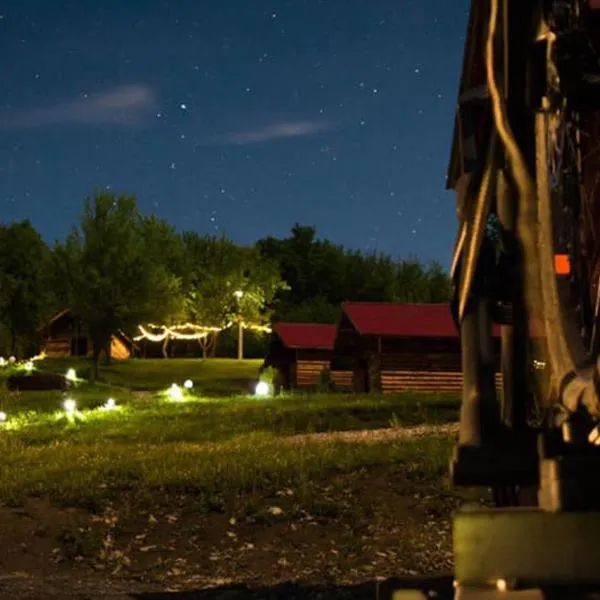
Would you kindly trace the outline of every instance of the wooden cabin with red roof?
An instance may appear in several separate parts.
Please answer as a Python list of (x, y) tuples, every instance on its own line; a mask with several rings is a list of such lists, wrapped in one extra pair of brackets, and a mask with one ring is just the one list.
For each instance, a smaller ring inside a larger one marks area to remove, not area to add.
[[(353, 376), (353, 390), (358, 393), (380, 392), (387, 393), (406, 391), (433, 391), (460, 392), (462, 388), (461, 351), (459, 335), (448, 304), (416, 304), (353, 302), (345, 302), (342, 306), (343, 312), (338, 328), (332, 361), (332, 372), (352, 370)], [(497, 374), (497, 383), (501, 384), (501, 377)]]
[[(319, 380), (324, 369), (329, 369), (337, 330), (336, 325), (305, 323), (276, 323), (273, 328), (263, 368), (273, 367), (279, 372), (279, 380), (276, 385), (281, 386), (285, 389), (304, 388), (315, 388), (318, 384)], [(332, 377), (334, 388), (340, 390), (350, 390), (352, 383), (352, 372), (337, 371)]]

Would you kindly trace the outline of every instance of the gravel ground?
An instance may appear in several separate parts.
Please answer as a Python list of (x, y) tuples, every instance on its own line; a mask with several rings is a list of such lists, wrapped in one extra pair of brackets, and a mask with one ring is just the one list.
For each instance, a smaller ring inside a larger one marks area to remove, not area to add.
[(423, 437), (444, 436), (458, 435), (459, 427), (459, 423), (449, 423), (451, 424), (428, 425), (422, 425), (410, 427), (400, 427), (365, 430), (327, 432), (296, 435), (284, 439), (289, 443), (298, 443), (314, 441), (328, 441), (335, 440), (370, 443), (375, 443), (386, 440), (402, 439)]

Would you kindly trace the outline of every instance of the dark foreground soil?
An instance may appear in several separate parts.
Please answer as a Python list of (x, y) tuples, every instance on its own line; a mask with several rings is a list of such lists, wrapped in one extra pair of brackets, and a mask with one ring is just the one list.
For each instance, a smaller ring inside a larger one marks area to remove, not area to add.
[(256, 598), (391, 598), (390, 590), (420, 583), (439, 598), (451, 593), (451, 578), (414, 580), (429, 573), (450, 573), (452, 566), (450, 517), (460, 500), (446, 491), (444, 485), (410, 479), (401, 472), (375, 469), (351, 475), (333, 476), (329, 482), (307, 483), (301, 491), (284, 489), (268, 499), (246, 495), (232, 499), (214, 497), (214, 510), (198, 509), (199, 501), (190, 493), (142, 499), (134, 491), (100, 512), (53, 507), (46, 499), (32, 499), (20, 508), (0, 507), (0, 598), (124, 598), (159, 599), (210, 598), (233, 600)]

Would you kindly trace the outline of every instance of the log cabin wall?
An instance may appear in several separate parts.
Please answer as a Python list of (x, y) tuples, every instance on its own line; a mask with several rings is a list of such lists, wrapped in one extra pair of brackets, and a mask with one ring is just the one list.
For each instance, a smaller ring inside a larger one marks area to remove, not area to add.
[(79, 323), (72, 316), (69, 311), (65, 311), (59, 315), (46, 327), (43, 336), (43, 350), (49, 358), (61, 358), (73, 356), (85, 356), (87, 352), (87, 340), (81, 334)]
[(317, 387), (323, 370), (330, 368), (331, 356), (332, 352), (327, 350), (298, 349), (295, 354), (296, 364), (296, 370), (295, 385), (299, 388), (306, 388)]
[[(91, 356), (92, 352), (91, 345), (84, 333), (79, 320), (73, 317), (70, 311), (64, 311), (53, 320), (43, 331), (43, 350), (49, 358), (60, 358), (80, 356)], [(124, 337), (113, 335), (111, 339), (111, 357), (120, 360), (131, 358), (131, 351)]]
[[(409, 391), (436, 392), (461, 392), (463, 383), (461, 361), (460, 344), (458, 338), (440, 339), (396, 339), (382, 340), (382, 353), (379, 366), (382, 393), (395, 393)], [(502, 386), (502, 379), (499, 371), (496, 375), (496, 386), (499, 391)]]

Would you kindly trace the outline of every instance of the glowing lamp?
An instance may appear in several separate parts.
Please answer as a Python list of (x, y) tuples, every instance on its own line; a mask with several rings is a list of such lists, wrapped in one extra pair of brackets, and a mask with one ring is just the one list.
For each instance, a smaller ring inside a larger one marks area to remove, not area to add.
[(255, 395), (257, 396), (264, 397), (269, 395), (270, 393), (270, 387), (268, 383), (264, 381), (260, 381), (256, 384), (255, 391)]
[(2, 411), (0, 411), (0, 423), (3, 423), (7, 421), (7, 416), (6, 412)]
[(10, 364), (14, 364), (16, 361), (16, 360), (15, 356), (10, 356), (8, 360), (8, 361)]
[(238, 300), (242, 298), (244, 294), (245, 293), (241, 290), (236, 290), (234, 293), (234, 295)]
[(183, 385), (186, 390), (191, 390), (193, 387), (193, 381), (190, 379), (186, 379)]
[(30, 360), (25, 363), (24, 367), (27, 372), (29, 372), (33, 371), (34, 367), (34, 365), (32, 361)]
[(71, 398), (67, 398), (63, 403), (63, 407), (65, 411), (69, 414), (71, 414), (75, 412), (76, 408), (76, 402), (75, 400)]
[(0, 357), (0, 367), (1, 367), (5, 366), (7, 362), (5, 358), (4, 357)]
[(183, 394), (181, 387), (174, 383), (173, 383), (169, 389), (168, 392), (169, 398), (174, 401), (181, 401), (184, 399)]
[(67, 371), (65, 376), (67, 380), (72, 381), (72, 382), (76, 381), (77, 377), (75, 369), (71, 368), (70, 367)]
[(109, 398), (106, 402), (104, 406), (104, 409), (107, 410), (112, 410), (116, 408), (116, 402), (113, 398)]

